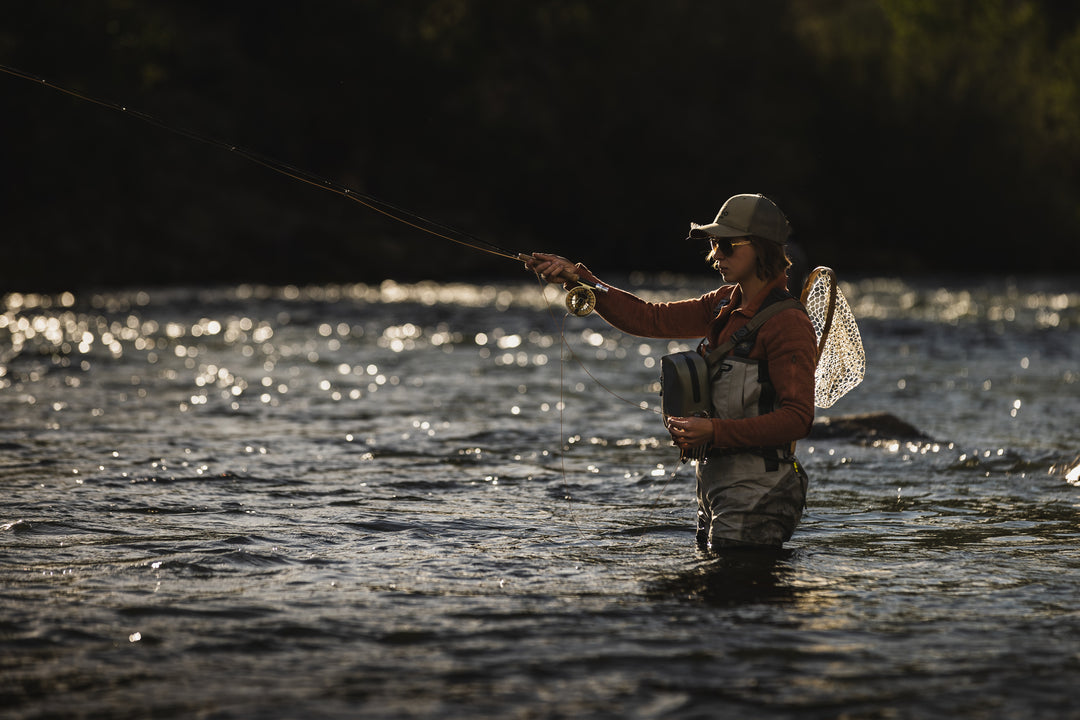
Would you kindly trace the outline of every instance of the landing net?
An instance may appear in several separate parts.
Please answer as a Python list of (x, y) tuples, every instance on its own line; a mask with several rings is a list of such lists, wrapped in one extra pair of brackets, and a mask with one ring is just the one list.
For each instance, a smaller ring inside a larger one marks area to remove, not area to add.
[(862, 381), (865, 373), (865, 355), (858, 326), (844, 295), (838, 286), (835, 273), (829, 267), (818, 267), (810, 275), (804, 287), (801, 300), (807, 311), (818, 339), (818, 362), (815, 375), (815, 405), (820, 408), (828, 408)]

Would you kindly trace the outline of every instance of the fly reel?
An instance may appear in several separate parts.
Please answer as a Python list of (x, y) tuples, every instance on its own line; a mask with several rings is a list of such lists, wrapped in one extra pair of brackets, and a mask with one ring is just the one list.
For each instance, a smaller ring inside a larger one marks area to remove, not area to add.
[(580, 285), (568, 291), (565, 300), (566, 307), (571, 314), (579, 317), (583, 317), (592, 313), (596, 305), (596, 295), (593, 289), (584, 285)]

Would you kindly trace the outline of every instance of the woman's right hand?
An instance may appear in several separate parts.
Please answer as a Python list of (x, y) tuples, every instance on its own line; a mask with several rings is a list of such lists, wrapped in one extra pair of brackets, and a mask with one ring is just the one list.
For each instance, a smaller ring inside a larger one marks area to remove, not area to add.
[(563, 283), (574, 280), (577, 276), (575, 264), (564, 257), (546, 253), (534, 252), (525, 261), (526, 268), (538, 274), (540, 278), (550, 283)]

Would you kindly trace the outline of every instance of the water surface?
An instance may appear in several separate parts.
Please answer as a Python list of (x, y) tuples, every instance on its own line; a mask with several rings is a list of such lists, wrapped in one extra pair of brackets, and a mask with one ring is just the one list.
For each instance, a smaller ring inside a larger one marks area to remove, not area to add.
[[(821, 416), (887, 411), (921, 429), (927, 438), (811, 438), (799, 446), (812, 483), (807, 515), (784, 555), (772, 558), (707, 558), (693, 546), (693, 470), (678, 464), (657, 415), (658, 358), (687, 344), (629, 338), (595, 318), (564, 318), (559, 297), (532, 284), (189, 288), (54, 296), (8, 295), (0, 309), (0, 593), (0, 699), (9, 717), (630, 717), (1080, 717), (1079, 531), (1080, 299), (1070, 278), (927, 280), (865, 279), (842, 286), (860, 322), (869, 361), (865, 383)], [(620, 279), (649, 298), (682, 298), (709, 290), (711, 277)]]

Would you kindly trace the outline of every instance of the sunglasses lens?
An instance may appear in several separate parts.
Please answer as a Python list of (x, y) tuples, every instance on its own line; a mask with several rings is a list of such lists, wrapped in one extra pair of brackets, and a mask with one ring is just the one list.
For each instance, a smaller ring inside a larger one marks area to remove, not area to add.
[(729, 239), (721, 238), (712, 238), (710, 241), (714, 250), (726, 256), (731, 254), (733, 250), (732, 244)]

